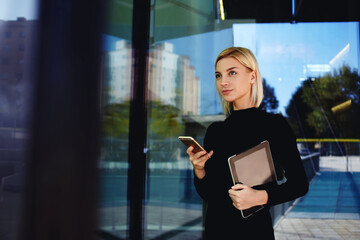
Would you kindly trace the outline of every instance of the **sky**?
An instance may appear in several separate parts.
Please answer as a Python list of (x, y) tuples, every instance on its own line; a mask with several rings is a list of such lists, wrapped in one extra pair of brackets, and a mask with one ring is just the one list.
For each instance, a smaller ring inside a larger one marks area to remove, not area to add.
[[(181, 55), (186, 55), (190, 57), (190, 61), (201, 81), (201, 114), (215, 114), (222, 111), (218, 104), (218, 96), (214, 86), (214, 62), (218, 53), (223, 49), (232, 46), (240, 46), (249, 48), (256, 56), (262, 76), (266, 79), (267, 83), (275, 89), (276, 96), (279, 101), (279, 111), (286, 116), (286, 108), (293, 94), (301, 84), (301, 82), (309, 77), (316, 77), (331, 72), (345, 62), (351, 67), (359, 69), (359, 25), (355, 22), (342, 22), (338, 23), (302, 23), (292, 24), (288, 23), (256, 24), (235, 24), (232, 29), (200, 34), (167, 41), (174, 44), (174, 52)], [(345, 48), (343, 54), (330, 64), (330, 62)]]
[[(200, 78), (201, 86), (200, 113), (205, 114), (216, 114), (222, 112), (214, 82), (214, 62), (218, 54), (222, 49), (232, 46), (241, 46), (246, 47), (253, 51), (258, 60), (262, 75), (275, 90), (275, 94), (279, 101), (279, 111), (285, 114), (285, 109), (292, 95), (301, 84), (301, 81), (309, 77), (315, 77), (330, 71), (339, 64), (330, 64), (331, 60), (348, 46), (341, 59), (354, 68), (359, 69), (359, 23), (353, 22), (340, 22), (338, 23), (299, 23), (295, 24), (285, 23), (261, 24), (234, 24), (232, 28), (173, 39), (166, 41), (174, 44), (174, 53), (181, 55), (189, 56), (191, 65), (195, 67), (196, 75)], [(38, 19), (38, 0), (0, 0), (0, 20), (15, 20), (19, 17), (24, 17), (29, 20)], [(109, 43), (119, 39), (114, 37)]]
[[(174, 53), (181, 55), (188, 56), (190, 60), (190, 65), (194, 67), (196, 76), (200, 78), (201, 89), (200, 96), (200, 114), (205, 115), (218, 114), (223, 112), (219, 102), (214, 77), (214, 63), (217, 56), (223, 49), (233, 46), (240, 46), (249, 48), (256, 56), (262, 76), (274, 90), (279, 103), (278, 111), (285, 115), (289, 101), (303, 81), (310, 77), (317, 77), (331, 72), (344, 63), (348, 64), (351, 68), (359, 69), (359, 22), (340, 22), (338, 23), (299, 23), (295, 24), (285, 23), (251, 24), (235, 24), (232, 28), (167, 40), (165, 41), (174, 45)], [(106, 46), (113, 46), (118, 37), (105, 36)], [(340, 57), (335, 58), (341, 52)]]
[(29, 20), (33, 20), (38, 18), (38, 7), (37, 9), (38, 0), (0, 0), (0, 20), (15, 20), (19, 17), (24, 17)]
[[(315, 77), (329, 73), (336, 69), (344, 63), (348, 64), (353, 68), (359, 69), (359, 28), (358, 23), (352, 22), (332, 23), (306, 23), (290, 24), (286, 23), (260, 24), (238, 24), (233, 26), (234, 45), (247, 47), (253, 51), (258, 60), (262, 75), (275, 90), (276, 95), (280, 103), (280, 111), (284, 113), (287, 105), (293, 94), (300, 85), (302, 81), (310, 77)], [(344, 49), (345, 49), (339, 58), (333, 59)]]

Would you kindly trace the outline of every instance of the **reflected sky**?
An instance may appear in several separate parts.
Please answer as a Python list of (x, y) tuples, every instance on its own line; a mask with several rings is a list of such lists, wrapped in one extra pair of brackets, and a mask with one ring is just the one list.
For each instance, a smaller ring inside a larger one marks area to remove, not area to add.
[(300, 85), (302, 81), (310, 77), (316, 77), (333, 72), (334, 69), (338, 69), (342, 64), (346, 64), (353, 68), (359, 69), (359, 28), (358, 23), (352, 22), (343, 22), (339, 23), (312, 23), (282, 24), (278, 23), (272, 24), (235, 24), (233, 28), (234, 46), (243, 46), (251, 49), (258, 59), (262, 75), (266, 79), (269, 84), (275, 88), (275, 92), (279, 102), (281, 112), (285, 113), (285, 109), (292, 95)]
[[(257, 57), (262, 75), (270, 86), (274, 87), (276, 96), (279, 101), (279, 111), (285, 115), (285, 110), (293, 94), (300, 85), (302, 81), (310, 77), (317, 77), (331, 72), (345, 63), (351, 67), (359, 69), (359, 22), (342, 22), (338, 23), (299, 23), (295, 24), (285, 23), (259, 24), (234, 24), (232, 28), (173, 39), (165, 41), (174, 45), (174, 54), (189, 56), (191, 66), (195, 68), (196, 76), (200, 77), (201, 85), (200, 114), (205, 115), (218, 114), (223, 112), (219, 102), (214, 79), (214, 62), (221, 50), (233, 46), (242, 46), (251, 49)], [(104, 35), (104, 51), (110, 51), (114, 49), (115, 43), (120, 38)]]
[[(279, 101), (279, 111), (285, 114), (285, 109), (292, 95), (303, 80), (309, 77), (315, 77), (332, 71), (343, 63), (347, 63), (350, 67), (359, 69), (359, 22), (340, 22), (338, 23), (302, 23), (292, 24), (288, 23), (252, 24), (234, 24), (233, 28), (168, 40), (166, 42), (173, 43), (175, 54), (189, 56), (191, 65), (195, 68), (196, 76), (200, 77), (201, 85), (200, 113), (205, 115), (222, 113), (214, 81), (214, 62), (218, 54), (222, 49), (232, 46), (242, 46), (251, 49), (258, 59), (262, 75), (275, 90), (275, 94)], [(37, 5), (39, 0), (0, 0), (0, 20), (15, 20), (19, 17), (24, 17), (29, 20), (37, 18), (38, 12)], [(105, 41), (104, 48), (108, 51), (112, 49), (117, 38), (105, 35)]]
[(19, 17), (24, 17), (29, 20), (33, 20), (38, 18), (38, 0), (1, 0), (0, 3), (0, 20), (15, 20)]
[(339, 23), (300, 23), (296, 24), (284, 23), (262, 24), (236, 24), (230, 29), (191, 36), (167, 41), (175, 44), (174, 53), (190, 56), (191, 64), (195, 67), (196, 73), (200, 78), (202, 87), (201, 98), (201, 114), (216, 114), (222, 111), (218, 104), (217, 95), (214, 85), (214, 62), (218, 53), (223, 49), (232, 46), (242, 46), (251, 49), (257, 57), (262, 75), (275, 90), (275, 94), (279, 101), (279, 111), (285, 114), (285, 109), (292, 95), (305, 79), (309, 77), (316, 77), (332, 71), (345, 63), (351, 67), (359, 69), (359, 26), (358, 22), (343, 22)]

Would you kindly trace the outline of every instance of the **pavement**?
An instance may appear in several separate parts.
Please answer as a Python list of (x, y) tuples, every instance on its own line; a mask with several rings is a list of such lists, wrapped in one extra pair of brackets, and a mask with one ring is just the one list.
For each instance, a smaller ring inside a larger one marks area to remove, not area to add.
[(360, 240), (360, 220), (342, 219), (320, 219), (298, 218), (284, 218), (275, 228), (275, 240), (313, 240), (317, 239), (336, 240)]
[[(298, 239), (311, 240), (315, 239), (342, 240), (360, 239), (360, 156), (347, 158), (331, 157), (321, 158), (319, 174), (312, 180), (309, 192), (294, 205), (275, 225), (275, 239), (280, 240), (294, 240)], [(158, 204), (160, 205), (145, 205), (146, 218), (144, 222), (146, 239), (171, 239), (190, 240), (201, 239), (202, 221), (202, 213), (201, 209), (185, 206), (179, 209), (171, 206)], [(4, 191), (0, 196), (0, 240), (11, 240), (16, 239), (16, 229), (20, 214), (20, 209), (12, 207), (20, 205), (21, 195), (17, 192)], [(126, 239), (127, 223), (127, 210), (126, 206), (108, 206), (99, 210), (100, 219), (102, 224), (99, 226), (100, 234), (112, 234), (117, 239)]]
[[(299, 239), (306, 240), (324, 239), (329, 240), (351, 240), (360, 239), (360, 156), (347, 158), (341, 157), (322, 157), (320, 160), (320, 170), (311, 182), (309, 191), (303, 198), (299, 199), (293, 207), (275, 224), (275, 236), (276, 240), (295, 240)], [(160, 206), (148, 205), (145, 209), (147, 215), (145, 222), (146, 234), (145, 232), (146, 239), (150, 239), (154, 240), (163, 239), (197, 240), (201, 239), (201, 210), (197, 209), (192, 209), (185, 205), (180, 211), (170, 206)], [(112, 214), (102, 211), (103, 216), (102, 223), (112, 223), (112, 226), (103, 226), (101, 229), (125, 239), (125, 230), (120, 227), (126, 225), (126, 218), (120, 219), (121, 214), (114, 214), (114, 208), (109, 208)], [(115, 212), (126, 212), (126, 209), (119, 208)], [(107, 219), (111, 216), (119, 219)]]
[(319, 239), (340, 240), (344, 239), (349, 240), (356, 239), (360, 239), (360, 156), (354, 157), (322, 157), (320, 160), (320, 170), (316, 177), (311, 182), (308, 194), (299, 200), (295, 205), (275, 226), (275, 238), (278, 240), (295, 240), (300, 239), (308, 240)]

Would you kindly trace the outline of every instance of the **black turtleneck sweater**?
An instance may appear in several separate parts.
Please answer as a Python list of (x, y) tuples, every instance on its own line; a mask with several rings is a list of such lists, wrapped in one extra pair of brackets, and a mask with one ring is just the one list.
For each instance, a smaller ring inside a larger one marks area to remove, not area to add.
[[(207, 210), (205, 220), (205, 239), (230, 239), (230, 237), (236, 237), (236, 239), (274, 239), (274, 235), (271, 218), (268, 207), (281, 203), (292, 200), (304, 195), (308, 190), (308, 182), (297, 147), (295, 137), (285, 118), (280, 115), (276, 115), (264, 112), (256, 108), (250, 108), (243, 110), (233, 111), (225, 121), (221, 122), (216, 122), (210, 125), (207, 130), (204, 141), (204, 146), (207, 151), (214, 151), (213, 156), (207, 161), (205, 166), (206, 174), (204, 178), (200, 180), (195, 176), (195, 186), (199, 194), (207, 203)], [(275, 182), (253, 187), (256, 189), (266, 190), (268, 195), (268, 202), (267, 207), (245, 219), (241, 215), (240, 211), (233, 206), (228, 191), (233, 184), (227, 160), (231, 156), (242, 152), (260, 143), (265, 140), (269, 142), (278, 178), (281, 179), (285, 174), (286, 182), (282, 184), (278, 184)]]

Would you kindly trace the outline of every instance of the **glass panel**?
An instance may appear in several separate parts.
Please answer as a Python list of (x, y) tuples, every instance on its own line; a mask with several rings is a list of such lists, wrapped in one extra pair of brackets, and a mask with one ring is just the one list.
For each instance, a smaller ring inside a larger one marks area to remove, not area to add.
[[(23, 193), (25, 168), (28, 160), (28, 146), (30, 142), (29, 120), (31, 119), (33, 97), (32, 96), (35, 83), (35, 68), (38, 23), (37, 16), (37, 0), (25, 1), (21, 1), (5, 0), (0, 2), (0, 214), (0, 233), (1, 239), (11, 240), (18, 238), (19, 226), (21, 215)], [(17, 7), (21, 4), (22, 8)]]
[[(191, 135), (202, 144), (207, 126), (212, 122), (224, 119), (223, 111), (219, 103), (213, 75), (216, 56), (222, 49), (232, 46), (243, 46), (251, 49), (257, 57), (264, 80), (264, 102), (262, 108), (267, 111), (282, 114), (287, 118), (298, 140), (298, 145), (309, 180), (317, 178), (321, 182), (319, 173), (331, 169), (337, 173), (330, 174), (330, 181), (339, 180), (337, 171), (351, 171), (355, 176), (352, 181), (358, 184), (359, 158), (359, 133), (357, 129), (359, 102), (359, 26), (359, 22), (319, 23), (287, 23), (259, 24), (251, 20), (218, 20), (216, 4), (212, 6), (209, 0), (206, 7), (192, 1), (157, 1), (153, 7), (152, 33), (148, 75), (149, 87), (148, 152), (147, 156), (149, 169), (147, 173), (145, 217), (145, 239), (167, 239), (200, 238), (202, 229), (202, 201), (194, 189), (193, 182), (192, 167), (185, 152), (185, 148), (177, 139), (177, 135)], [(346, 184), (336, 193), (345, 203), (349, 201), (353, 203), (352, 207), (334, 210), (341, 215), (347, 217), (355, 216), (360, 203), (352, 196), (359, 196), (355, 190), (349, 193), (342, 192), (349, 188)], [(275, 224), (290, 207), (292, 203), (285, 203), (271, 209)], [(311, 206), (305, 211), (302, 205), (316, 200), (298, 202), (292, 214), (298, 213), (310, 217), (314, 217)], [(322, 200), (332, 197), (329, 191), (323, 191)], [(182, 25), (190, 26), (186, 32)], [(338, 154), (341, 158), (328, 158)], [(177, 17), (170, 18), (165, 12)], [(314, 196), (311, 191), (307, 196)]]
[[(202, 201), (194, 189), (192, 167), (186, 155), (185, 148), (177, 138), (180, 135), (190, 134), (202, 144), (204, 133), (209, 121), (204, 115), (209, 113), (220, 112), (220, 108), (211, 102), (206, 106), (201, 105), (202, 94), (216, 96), (210, 92), (203, 93), (202, 86), (208, 85), (212, 76), (206, 84), (199, 76), (199, 71), (209, 73), (208, 65), (213, 66), (211, 55), (217, 50), (213, 48), (214, 40), (208, 45), (210, 50), (207, 54), (204, 48), (198, 47), (208, 38), (205, 32), (213, 29), (216, 16), (216, 10), (211, 1), (157, 1), (153, 7), (152, 38), (149, 61), (148, 82), (149, 93), (148, 146), (149, 150), (147, 155), (148, 165), (148, 170), (146, 178), (145, 234), (145, 239), (196, 239), (201, 238), (202, 230)], [(204, 61), (199, 68), (195, 68), (194, 62)], [(213, 86), (209, 86), (210, 90), (214, 90)], [(217, 98), (212, 98), (215, 102)]]
[[(355, 187), (359, 182), (359, 132), (356, 125), (359, 121), (359, 76), (359, 22), (319, 23), (255, 23), (256, 19), (219, 21), (218, 1), (178, 1), (160, 0), (152, 2), (150, 47), (148, 63), (148, 136), (144, 231), (144, 239), (201, 239), (203, 227), (203, 202), (194, 189), (192, 168), (182, 143), (176, 138), (180, 135), (191, 135), (202, 145), (207, 126), (214, 121), (220, 121), (226, 118), (219, 103), (213, 75), (216, 56), (223, 49), (234, 45), (250, 48), (257, 57), (264, 80), (264, 110), (286, 116), (298, 140), (298, 145), (309, 180), (313, 179), (309, 194), (298, 202), (288, 216), (315, 218), (318, 211), (333, 216), (358, 217), (359, 195)], [(100, 165), (102, 190), (100, 212), (101, 220), (100, 233), (126, 239), (128, 230), (127, 195), (129, 100), (132, 64), (131, 42), (132, 1), (113, 1), (109, 3), (107, 28), (104, 34), (103, 80), (104, 132), (102, 157)], [(294, 202), (277, 205), (271, 210), (275, 224)], [(320, 207), (313, 204), (319, 200), (323, 201), (336, 197), (340, 199), (339, 206)], [(335, 191), (317, 183), (337, 186)]]
[(108, 2), (108, 7), (105, 31), (103, 35), (103, 56), (102, 77), (103, 87), (102, 91), (103, 95), (103, 127), (102, 150), (100, 165), (100, 205), (99, 209), (100, 217), (100, 221), (99, 232), (101, 236), (115, 236), (125, 240), (129, 228), (128, 223), (127, 208), (128, 204), (127, 199), (128, 146), (129, 118), (131, 77), (132, 63), (131, 33), (132, 29), (132, 10), (133, 2), (124, 0), (120, 1), (113, 0)]

